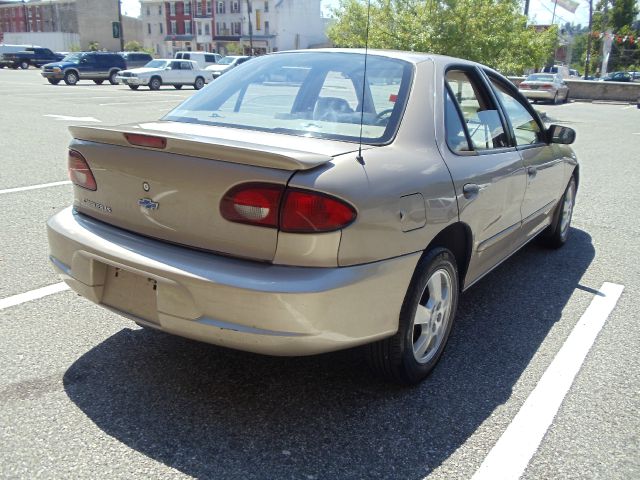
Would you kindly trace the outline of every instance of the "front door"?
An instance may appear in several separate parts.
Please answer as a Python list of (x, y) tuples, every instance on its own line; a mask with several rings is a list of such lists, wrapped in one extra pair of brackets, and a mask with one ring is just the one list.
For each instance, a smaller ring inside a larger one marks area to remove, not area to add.
[(522, 218), (520, 209), (526, 185), (526, 172), (520, 155), (512, 144), (503, 117), (481, 73), (473, 67), (451, 68), (446, 72), (444, 98), (444, 134), (439, 140), (440, 150), (452, 176), (458, 203), (460, 221), (468, 225), (473, 233), (471, 258), (464, 285), (471, 284), (515, 251), (521, 244), (519, 239)]

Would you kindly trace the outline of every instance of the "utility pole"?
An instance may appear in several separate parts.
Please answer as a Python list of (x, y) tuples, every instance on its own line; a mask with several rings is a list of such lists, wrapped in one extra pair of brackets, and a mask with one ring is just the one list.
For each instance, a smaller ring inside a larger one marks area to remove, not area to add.
[(122, 19), (121, 2), (120, 0), (116, 0), (118, 5), (118, 20), (120, 28), (120, 36), (119, 41), (120, 39), (120, 51), (124, 51), (124, 32)]
[(250, 52), (251, 57), (253, 54), (253, 29), (251, 16), (252, 14), (252, 7), (251, 2), (250, 0), (246, 0), (247, 7), (248, 13), (248, 26), (249, 30)]
[(591, 57), (592, 35), (592, 27), (593, 5), (593, 0), (589, 0), (589, 29), (587, 43), (587, 49), (585, 63), (584, 76), (586, 80), (589, 75), (590, 61)]

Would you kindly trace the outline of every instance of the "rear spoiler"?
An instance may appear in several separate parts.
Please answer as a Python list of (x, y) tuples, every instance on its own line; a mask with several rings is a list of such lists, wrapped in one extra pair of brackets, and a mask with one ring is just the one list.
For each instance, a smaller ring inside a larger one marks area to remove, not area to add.
[(148, 129), (135, 125), (127, 125), (115, 127), (78, 126), (70, 126), (69, 131), (75, 139), (107, 144), (158, 151), (156, 148), (133, 145), (126, 139), (125, 134), (147, 135), (166, 139), (166, 146), (160, 150), (164, 152), (243, 164), (286, 170), (307, 170), (332, 161), (332, 156), (279, 147), (262, 145), (258, 147), (253, 143), (233, 140)]

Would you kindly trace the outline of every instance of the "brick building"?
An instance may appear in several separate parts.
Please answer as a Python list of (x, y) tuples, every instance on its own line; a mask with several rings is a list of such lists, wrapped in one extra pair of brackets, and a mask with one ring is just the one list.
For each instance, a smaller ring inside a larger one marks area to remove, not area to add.
[[(72, 33), (77, 35), (79, 46), (83, 51), (89, 49), (89, 44), (96, 42), (104, 49), (116, 51), (120, 49), (120, 40), (112, 37), (112, 22), (118, 21), (117, 2), (102, 0), (45, 0), (43, 1), (15, 2), (0, 1), (0, 40), (9, 43), (9, 38), (18, 38), (22, 40), (13, 43), (28, 43), (41, 44), (40, 38), (52, 38), (38, 34), (47, 33)], [(141, 20), (123, 16), (123, 29), (125, 41), (133, 40), (142, 41)]]

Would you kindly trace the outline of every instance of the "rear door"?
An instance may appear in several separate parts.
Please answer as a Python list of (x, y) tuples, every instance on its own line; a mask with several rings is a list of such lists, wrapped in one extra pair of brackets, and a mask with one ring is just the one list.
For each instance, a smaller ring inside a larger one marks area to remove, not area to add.
[(526, 174), (520, 154), (512, 144), (507, 126), (495, 98), (478, 68), (465, 66), (450, 66), (445, 74), (444, 89), (442, 93), (444, 128), (440, 135), (439, 143), (443, 157), (450, 171), (457, 196), (460, 220), (470, 227), (473, 235), (472, 254), (466, 280), (468, 286), (508, 256), (520, 246), (521, 206), (526, 184)]

